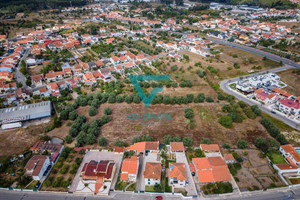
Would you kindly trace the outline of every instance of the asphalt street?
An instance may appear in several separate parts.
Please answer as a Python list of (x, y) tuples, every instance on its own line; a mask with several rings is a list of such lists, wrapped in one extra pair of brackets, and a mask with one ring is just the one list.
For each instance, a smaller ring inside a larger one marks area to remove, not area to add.
[[(34, 192), (14, 191), (10, 191), (0, 190), (0, 200), (92, 200), (96, 199), (109, 200), (142, 200), (154, 200), (157, 195), (161, 196), (165, 199), (170, 200), (178, 200), (183, 198), (175, 195), (170, 195), (147, 193), (135, 193), (111, 192), (111, 195), (106, 197), (91, 195), (78, 195), (65, 193), (43, 192)], [(300, 199), (300, 187), (291, 189), (287, 188), (279, 188), (266, 191), (245, 192), (240, 195), (231, 195), (231, 194), (219, 196), (213, 196), (206, 198), (200, 196), (196, 199), (203, 199), (222, 200), (220, 199), (241, 200), (295, 200)]]
[[(237, 78), (228, 79), (221, 82), (220, 85), (221, 89), (226, 93), (232, 95), (241, 100), (249, 104), (250, 105), (258, 105), (261, 110), (266, 113), (274, 117), (275, 118), (280, 120), (292, 127), (298, 130), (300, 130), (300, 124), (286, 117), (281, 115), (277, 112), (276, 113), (278, 114), (271, 113), (271, 110), (270, 110), (264, 106), (261, 105), (261, 104), (250, 99), (241, 94), (242, 93), (235, 92), (229, 87), (230, 83), (237, 81), (241, 78), (239, 77), (235, 77)], [(276, 72), (283, 71), (289, 68), (292, 68), (289, 66), (285, 66), (283, 67), (271, 69), (257, 73), (256, 75), (259, 74), (267, 72), (265, 71), (272, 72)], [(250, 75), (245, 76), (248, 77), (252, 75)]]
[(269, 53), (259, 49), (247, 46), (241, 45), (223, 40), (221, 40), (213, 38), (209, 38), (212, 42), (217, 43), (228, 46), (232, 47), (245, 51), (255, 54), (260, 56), (265, 57), (272, 60), (280, 62), (281, 60), (283, 64), (289, 65), (293, 67), (298, 68), (300, 69), (300, 65), (290, 60), (276, 55), (271, 53)]

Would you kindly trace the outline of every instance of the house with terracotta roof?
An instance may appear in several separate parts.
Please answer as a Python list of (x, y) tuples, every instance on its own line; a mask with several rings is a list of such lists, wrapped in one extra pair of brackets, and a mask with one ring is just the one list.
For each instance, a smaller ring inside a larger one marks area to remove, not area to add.
[(36, 75), (32, 75), (31, 78), (32, 84), (36, 86), (37, 87), (42, 86), (43, 85), (43, 81), (42, 81), (44, 77), (44, 75), (42, 74), (38, 74)]
[(180, 152), (184, 152), (185, 150), (185, 146), (184, 148), (183, 142), (170, 142), (170, 151), (171, 153)]
[(104, 186), (104, 182), (111, 182), (113, 179), (115, 172), (116, 168), (116, 164), (112, 161), (106, 160), (94, 161), (96, 160), (92, 160), (89, 162), (85, 163), (81, 171), (81, 179), (82, 179), (86, 181), (95, 181), (95, 189), (94, 194), (97, 194), (102, 187)]
[(155, 142), (138, 142), (126, 148), (126, 150), (131, 151), (136, 151), (134, 152), (145, 154), (151, 152), (159, 152), (159, 142), (157, 141)]
[(235, 163), (236, 162), (235, 159), (231, 153), (228, 153), (224, 154), (224, 159), (226, 163), (227, 164), (231, 163)]
[(186, 185), (187, 177), (187, 173), (186, 164), (184, 163), (169, 163), (169, 183), (170, 187), (172, 185), (177, 188), (185, 187)]
[(54, 163), (56, 162), (56, 160), (58, 157), (62, 152), (64, 148), (64, 145), (58, 144), (53, 143), (49, 141), (44, 141), (40, 140), (42, 141), (38, 141), (34, 146), (30, 148), (31, 151), (35, 153), (42, 153), (46, 151), (51, 154), (50, 159), (51, 162)]
[(279, 175), (280, 174), (287, 173), (300, 173), (300, 167), (299, 169), (300, 160), (300, 155), (297, 151), (291, 144), (286, 144), (288, 145), (281, 145), (279, 149), (283, 156), (285, 157), (286, 163), (277, 164), (273, 164), (274, 169), (278, 170)]
[(208, 153), (216, 152), (220, 152), (220, 149), (218, 144), (200, 144), (200, 149), (205, 152)]
[(203, 184), (217, 182), (227, 182), (231, 181), (231, 176), (228, 168), (227, 165), (220, 155), (215, 157), (210, 157), (194, 158), (193, 157), (192, 162), (194, 165), (196, 170), (196, 174), (200, 184)]
[(33, 179), (38, 181), (42, 179), (44, 173), (50, 164), (50, 160), (48, 156), (42, 155), (35, 155), (28, 161), (25, 167), (26, 172), (25, 173), (26, 176), (32, 176)]
[(144, 177), (145, 185), (151, 185), (160, 184), (161, 180), (161, 173), (162, 169), (161, 167), (161, 163), (150, 162), (146, 162), (145, 168), (143, 173)]
[(139, 163), (139, 160), (137, 156), (133, 156), (130, 158), (124, 159), (122, 165), (121, 171), (121, 175), (120, 179), (121, 181), (125, 181), (136, 182), (137, 175)]
[(300, 155), (296, 149), (290, 144), (286, 144), (288, 145), (284, 145), (280, 146), (279, 150), (282, 154), (285, 157), (289, 157), (295, 164), (300, 165)]

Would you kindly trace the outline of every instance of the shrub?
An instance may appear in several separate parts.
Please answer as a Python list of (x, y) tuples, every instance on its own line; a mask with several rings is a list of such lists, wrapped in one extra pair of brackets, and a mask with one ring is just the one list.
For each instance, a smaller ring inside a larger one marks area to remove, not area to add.
[(97, 113), (97, 108), (93, 107), (90, 107), (88, 111), (89, 112), (89, 116), (95, 116)]
[(212, 99), (214, 98), (212, 98), (209, 96), (207, 96), (206, 99), (206, 101), (210, 103), (215, 101)]
[(204, 144), (212, 144), (212, 141), (211, 140), (207, 138), (203, 138), (201, 142), (199, 143)]
[(114, 144), (114, 146), (121, 147), (125, 146), (124, 145), (124, 142), (119, 140), (117, 140)]
[(185, 114), (185, 118), (189, 119), (193, 119), (194, 115), (194, 113), (192, 109), (191, 108), (187, 108), (184, 110)]
[(232, 128), (233, 127), (232, 122), (232, 118), (228, 116), (221, 116), (219, 120), (219, 123), (223, 126), (227, 128)]
[(101, 146), (106, 146), (107, 143), (106, 138), (102, 137), (100, 137), (98, 141), (98, 145)]
[(193, 145), (193, 141), (192, 138), (188, 137), (184, 137), (183, 139), (183, 143), (184, 145), (189, 147)]
[(228, 149), (232, 148), (231, 147), (230, 144), (225, 143), (224, 145), (223, 143), (223, 148)]
[(112, 111), (113, 110), (109, 107), (108, 107), (104, 109), (104, 114), (109, 115), (111, 115)]
[(243, 149), (248, 148), (248, 143), (244, 140), (240, 140), (242, 139), (238, 140), (238, 145), (237, 143), (238, 148)]
[(169, 145), (170, 143), (171, 141), (172, 143), (173, 139), (171, 135), (166, 135), (163, 137), (164, 143), (165, 145)]

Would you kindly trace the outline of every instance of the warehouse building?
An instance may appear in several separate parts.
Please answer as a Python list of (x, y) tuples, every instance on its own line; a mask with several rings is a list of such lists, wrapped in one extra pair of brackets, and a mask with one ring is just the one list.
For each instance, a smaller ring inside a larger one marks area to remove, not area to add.
[(38, 119), (51, 116), (51, 102), (49, 101), (43, 101), (45, 102), (33, 103), (34, 104), (20, 105), (15, 107), (11, 107), (2, 109), (0, 109), (0, 124), (7, 124), (26, 121), (34, 119)]

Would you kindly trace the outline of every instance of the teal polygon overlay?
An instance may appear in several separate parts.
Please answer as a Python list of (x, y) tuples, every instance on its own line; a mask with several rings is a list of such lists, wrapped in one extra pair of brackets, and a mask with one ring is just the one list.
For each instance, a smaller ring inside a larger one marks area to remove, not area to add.
[(137, 92), (140, 97), (146, 108), (148, 108), (151, 103), (155, 97), (157, 93), (162, 91), (163, 89), (163, 87), (154, 87), (149, 96), (147, 97), (144, 93), (138, 82), (139, 81), (152, 81), (150, 80), (157, 81), (165, 81), (170, 80), (171, 75), (128, 75), (129, 78)]

